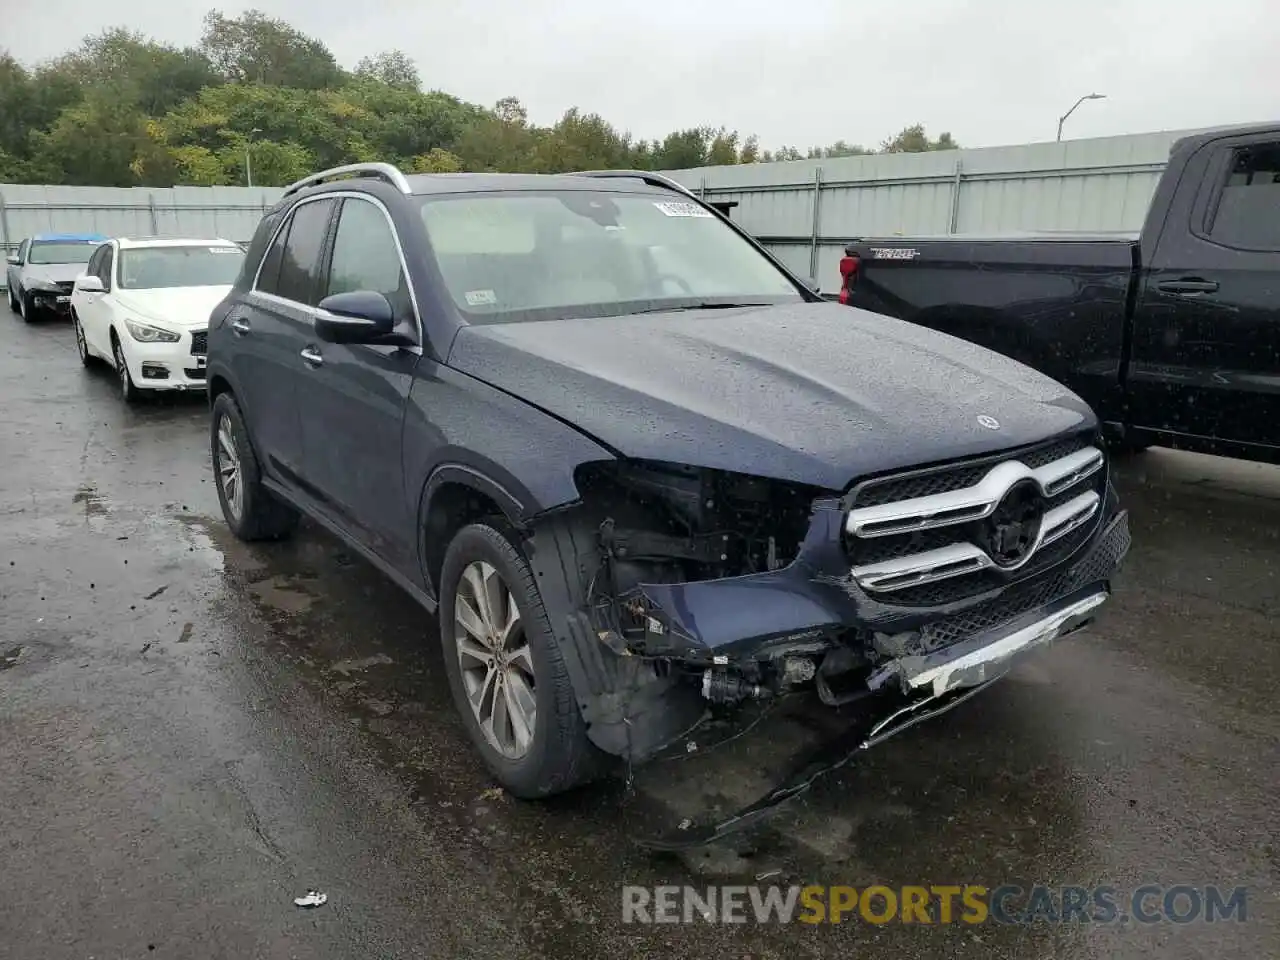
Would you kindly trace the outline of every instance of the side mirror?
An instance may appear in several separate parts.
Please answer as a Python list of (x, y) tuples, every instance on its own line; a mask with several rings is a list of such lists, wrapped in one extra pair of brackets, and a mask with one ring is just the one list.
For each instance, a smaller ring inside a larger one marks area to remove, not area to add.
[(22, 261), (17, 253), (7, 254), (6, 261), (8, 265), (22, 266)]
[(98, 276), (90, 274), (83, 274), (77, 278), (74, 285), (75, 289), (85, 293), (100, 293), (105, 292), (105, 288), (101, 280)]
[(321, 340), (334, 343), (376, 343), (391, 335), (395, 329), (395, 320), (391, 305), (385, 295), (372, 291), (354, 291), (329, 296), (320, 301), (314, 324), (316, 333)]

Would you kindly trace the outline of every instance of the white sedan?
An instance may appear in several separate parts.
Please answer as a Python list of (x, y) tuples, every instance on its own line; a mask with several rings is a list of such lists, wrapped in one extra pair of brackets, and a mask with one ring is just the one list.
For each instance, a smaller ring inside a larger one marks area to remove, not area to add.
[(115, 367), (125, 401), (134, 402), (153, 390), (203, 390), (206, 385), (206, 345), (209, 314), (230, 290), (244, 262), (244, 251), (228, 240), (115, 238), (101, 245), (90, 258), (84, 274), (77, 278), (70, 301), (80, 359), (87, 367), (100, 359)]

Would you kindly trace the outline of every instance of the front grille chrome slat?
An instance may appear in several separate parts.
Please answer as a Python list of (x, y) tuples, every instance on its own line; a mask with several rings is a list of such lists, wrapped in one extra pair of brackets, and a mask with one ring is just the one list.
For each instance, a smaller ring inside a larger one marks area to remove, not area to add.
[[(975, 574), (1012, 573), (1032, 563), (1042, 549), (1059, 542), (1096, 519), (1102, 508), (1102, 495), (1097, 483), (1071, 497), (1071, 491), (1103, 468), (1105, 459), (1101, 449), (1089, 445), (1034, 468), (1016, 458), (993, 465), (976, 483), (958, 489), (850, 510), (846, 522), (846, 532), (868, 548), (890, 537), (910, 538), (917, 551), (885, 558), (854, 565), (851, 571), (854, 581), (871, 593), (886, 594)], [(1011, 489), (1029, 480), (1048, 503), (1028, 547), (1014, 564), (1007, 555), (999, 559), (991, 553), (1005, 548), (988, 541), (981, 522), (994, 514)], [(958, 526), (955, 543), (945, 543), (946, 529)]]
[(1101, 449), (1089, 447), (1035, 469), (1017, 460), (1006, 461), (995, 466), (975, 485), (958, 490), (852, 510), (846, 521), (847, 533), (860, 538), (883, 537), (981, 520), (990, 515), (1010, 488), (1022, 480), (1032, 480), (1046, 497), (1056, 496), (1090, 476), (1102, 467), (1104, 459)]
[(855, 567), (851, 573), (861, 586), (871, 591), (886, 592), (924, 584), (991, 568), (993, 564), (989, 556), (978, 546), (966, 543), (956, 543), (948, 546), (901, 558)]
[[(853, 568), (852, 574), (862, 587), (877, 592), (888, 592), (994, 568), (998, 566), (981, 547), (970, 543), (958, 543), (929, 551)], [(1095, 491), (1087, 491), (1067, 502), (1046, 512), (1035, 544), (1020, 563), (999, 568), (1012, 572), (1024, 566), (1040, 548), (1055, 542), (1086, 523), (1097, 514), (1102, 500)]]

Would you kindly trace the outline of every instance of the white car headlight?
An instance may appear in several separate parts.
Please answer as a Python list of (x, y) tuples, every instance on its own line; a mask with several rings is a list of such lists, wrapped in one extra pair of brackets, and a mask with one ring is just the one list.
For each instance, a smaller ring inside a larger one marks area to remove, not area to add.
[(126, 325), (131, 336), (137, 341), (147, 343), (171, 343), (180, 341), (180, 335), (176, 333), (133, 320), (125, 320)]

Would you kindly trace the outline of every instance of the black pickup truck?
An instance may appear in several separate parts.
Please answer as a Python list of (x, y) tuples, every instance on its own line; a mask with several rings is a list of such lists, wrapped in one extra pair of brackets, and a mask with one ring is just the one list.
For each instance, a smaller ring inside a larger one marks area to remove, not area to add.
[(1039, 369), (1073, 389), (1096, 410), (1118, 447), (1132, 449), (1160, 445), (1280, 463), (1280, 124), (1222, 129), (1182, 138), (1175, 143), (1139, 236), (1062, 234), (989, 237), (862, 238), (850, 242), (841, 261), (841, 302), (900, 318), (982, 344)]

